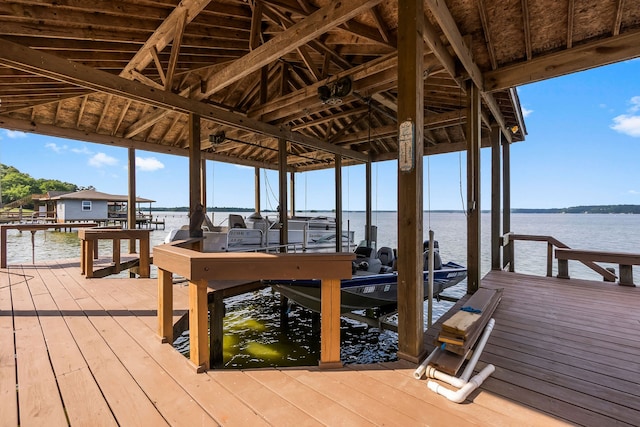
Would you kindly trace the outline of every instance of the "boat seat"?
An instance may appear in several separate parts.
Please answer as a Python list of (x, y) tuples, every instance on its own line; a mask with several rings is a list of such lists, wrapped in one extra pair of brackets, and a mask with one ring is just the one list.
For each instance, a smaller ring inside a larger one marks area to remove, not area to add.
[(382, 247), (378, 250), (377, 255), (378, 259), (381, 261), (382, 265), (392, 267), (394, 262), (394, 255), (393, 250), (389, 247)]
[(240, 215), (234, 214), (230, 214), (229, 217), (229, 228), (247, 228), (246, 224), (242, 216)]
[[(442, 263), (440, 255), (438, 251), (434, 251), (434, 270), (438, 270), (442, 269)], [(425, 271), (428, 270), (428, 250), (424, 252), (423, 253), (423, 267)]]

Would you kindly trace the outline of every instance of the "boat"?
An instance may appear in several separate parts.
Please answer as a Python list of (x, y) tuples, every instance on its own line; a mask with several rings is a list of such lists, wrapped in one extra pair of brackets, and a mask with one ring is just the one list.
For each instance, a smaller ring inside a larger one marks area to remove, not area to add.
[[(398, 275), (395, 267), (397, 260), (396, 252), (388, 247), (381, 247), (378, 251), (362, 242), (355, 250), (356, 259), (353, 263), (352, 269), (353, 273), (352, 278), (341, 280), (341, 312), (345, 313), (365, 309), (380, 309), (387, 312), (395, 310), (397, 306), (397, 281)], [(262, 281), (281, 294), (297, 304), (316, 312), (320, 312), (320, 280), (266, 280)], [(467, 268), (452, 261), (443, 264), (440, 256), (438, 242), (434, 240), (434, 266), (433, 295), (437, 296), (446, 289), (457, 284), (467, 277)], [(425, 268), (423, 272), (424, 291), (425, 299), (428, 295), (428, 250), (429, 242), (425, 241), (423, 247), (423, 256)]]
[[(226, 225), (213, 225), (210, 220), (203, 223), (204, 252), (280, 251), (280, 233), (282, 225), (277, 216), (271, 217), (255, 213), (246, 218), (237, 214), (230, 214), (226, 220)], [(302, 216), (295, 216), (288, 219), (288, 242), (286, 246), (288, 252), (325, 251), (335, 251), (337, 235), (335, 218), (323, 216), (306, 217)], [(179, 240), (189, 239), (189, 226), (185, 225), (179, 229), (170, 230), (164, 243)], [(354, 230), (342, 230), (341, 235), (343, 251), (351, 251), (356, 246), (354, 242)]]

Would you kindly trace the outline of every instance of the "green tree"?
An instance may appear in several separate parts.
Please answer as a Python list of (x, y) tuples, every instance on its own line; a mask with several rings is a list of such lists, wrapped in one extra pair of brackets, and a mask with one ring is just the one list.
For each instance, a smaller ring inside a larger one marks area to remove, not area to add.
[(35, 179), (29, 175), (21, 173), (16, 167), (0, 164), (0, 186), (2, 193), (2, 203), (5, 204), (27, 197), (34, 194), (43, 194), (49, 191), (66, 191), (70, 192), (75, 191), (79, 188), (74, 184), (52, 179)]

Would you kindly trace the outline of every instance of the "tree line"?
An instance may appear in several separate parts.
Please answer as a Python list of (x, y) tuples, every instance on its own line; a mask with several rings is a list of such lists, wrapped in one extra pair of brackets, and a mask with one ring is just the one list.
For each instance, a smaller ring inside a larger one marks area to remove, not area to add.
[[(81, 189), (77, 185), (70, 183), (52, 179), (34, 178), (28, 174), (20, 172), (17, 168), (0, 163), (0, 186), (2, 205), (16, 201), (35, 194), (44, 194), (50, 191), (60, 191), (73, 192)], [(25, 207), (30, 207), (26, 204)]]

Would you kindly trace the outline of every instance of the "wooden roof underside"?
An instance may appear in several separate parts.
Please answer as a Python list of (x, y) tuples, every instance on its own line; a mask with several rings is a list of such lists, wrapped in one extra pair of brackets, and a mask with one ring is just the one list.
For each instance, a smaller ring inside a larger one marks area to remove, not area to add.
[[(336, 153), (343, 155), (343, 164), (397, 158), (397, 1), (367, 0), (332, 1), (324, 0), (134, 0), (88, 2), (81, 0), (3, 0), (0, 4), (0, 127), (163, 153), (188, 155), (188, 112), (201, 115), (203, 158), (266, 168), (278, 168), (278, 138), (288, 139), (288, 168), (293, 171), (332, 167)], [(522, 141), (526, 133), (515, 86), (640, 56), (640, 7), (632, 0), (425, 0), (424, 54), (425, 154), (465, 150), (466, 95), (465, 82), (470, 79), (482, 90), (483, 145), (488, 145), (490, 126), (499, 125), (510, 142)], [(353, 83), (353, 92), (336, 103), (322, 103), (317, 90), (347, 75)], [(210, 143), (210, 134), (225, 135), (223, 142)]]

